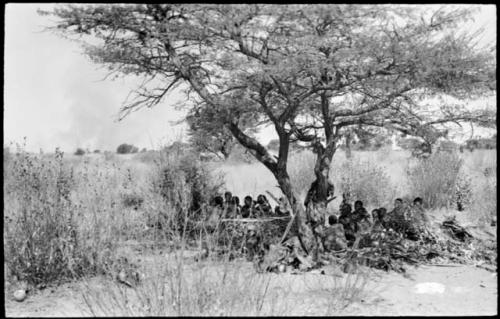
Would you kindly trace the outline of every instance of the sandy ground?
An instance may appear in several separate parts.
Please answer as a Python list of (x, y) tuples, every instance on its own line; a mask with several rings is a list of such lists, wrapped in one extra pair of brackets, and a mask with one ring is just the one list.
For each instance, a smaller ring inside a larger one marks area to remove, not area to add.
[[(497, 274), (472, 266), (441, 267), (433, 266), (421, 266), (417, 268), (410, 268), (405, 275), (392, 272), (372, 271), (363, 292), (345, 309), (331, 313), (325, 313), (326, 307), (320, 309), (319, 300), (328, 300), (319, 296), (326, 293), (324, 285), (326, 275), (309, 273), (305, 274), (268, 274), (271, 276), (273, 289), (290, 289), (287, 299), (287, 304), (294, 305), (289, 311), (296, 315), (346, 315), (375, 316), (436, 315), (494, 315), (498, 314), (497, 291)], [(90, 316), (82, 295), (78, 290), (79, 284), (75, 282), (37, 292), (31, 295), (22, 303), (12, 300), (12, 294), (6, 294), (5, 301), (6, 317), (53, 317)], [(335, 278), (348, 278), (345, 274), (336, 273)]]

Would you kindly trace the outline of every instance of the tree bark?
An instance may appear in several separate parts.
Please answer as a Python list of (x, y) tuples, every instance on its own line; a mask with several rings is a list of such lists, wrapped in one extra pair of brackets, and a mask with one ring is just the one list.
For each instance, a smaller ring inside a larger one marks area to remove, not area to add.
[(349, 132), (345, 137), (346, 141), (345, 142), (346, 152), (346, 156), (347, 158), (351, 158), (352, 157), (351, 142), (351, 135)]

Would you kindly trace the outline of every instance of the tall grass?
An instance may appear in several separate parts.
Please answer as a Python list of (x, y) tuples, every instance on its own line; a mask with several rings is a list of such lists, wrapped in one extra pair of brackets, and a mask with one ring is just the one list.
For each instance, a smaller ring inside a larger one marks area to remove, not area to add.
[(4, 237), (5, 259), (11, 274), (33, 285), (50, 283), (56, 281), (76, 277), (89, 272), (94, 273), (99, 269), (92, 258), (103, 248), (96, 246), (87, 246), (79, 234), (78, 207), (71, 197), (71, 192), (76, 181), (72, 169), (63, 163), (63, 154), (57, 150), (52, 159), (29, 154), (20, 147), (8, 166), (8, 176), (4, 177), (4, 194), (5, 198), (4, 218), (7, 222), (4, 227)]
[(409, 178), (409, 187), (412, 194), (423, 198), (424, 204), (427, 208), (433, 208), (450, 207), (453, 203), (456, 193), (456, 184), (459, 178), (459, 174), (463, 164), (462, 160), (457, 153), (441, 152), (437, 152), (432, 154), (429, 158), (421, 159), (417, 159), (412, 163), (408, 167), (407, 173)]
[(335, 170), (336, 179), (339, 187), (339, 193), (347, 193), (352, 200), (361, 200), (367, 205), (378, 207), (385, 205), (391, 202), (395, 194), (395, 190), (390, 178), (386, 172), (385, 168), (368, 160), (363, 160), (356, 156), (340, 164), (340, 168)]

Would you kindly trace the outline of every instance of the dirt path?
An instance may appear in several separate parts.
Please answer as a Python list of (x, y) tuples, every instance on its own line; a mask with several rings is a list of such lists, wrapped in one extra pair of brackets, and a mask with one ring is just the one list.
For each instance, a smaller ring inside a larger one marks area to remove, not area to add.
[[(387, 273), (375, 271), (366, 285), (364, 293), (348, 307), (340, 312), (336, 312), (329, 315), (401, 316), (410, 315), (497, 315), (497, 274), (471, 266), (446, 267), (426, 266), (409, 269), (406, 276), (396, 273)], [(91, 314), (86, 309), (82, 294), (78, 292), (79, 283), (69, 283), (56, 288), (49, 288), (29, 296), (23, 303), (13, 301), (10, 294), (6, 296), (5, 305), (7, 317), (33, 317), (89, 316)], [(290, 283), (295, 287), (287, 302), (296, 305), (297, 312), (304, 314), (310, 314), (325, 315), (324, 310), (320, 309), (309, 311), (304, 311), (310, 299), (314, 299), (315, 295), (325, 293), (322, 287), (315, 286), (314, 282), (321, 282), (324, 275), (314, 274), (298, 275), (284, 274), (280, 275), (270, 274), (273, 278), (274, 284), (289, 287)], [(308, 289), (303, 289), (305, 281), (309, 283)], [(311, 280), (314, 276), (317, 280)]]

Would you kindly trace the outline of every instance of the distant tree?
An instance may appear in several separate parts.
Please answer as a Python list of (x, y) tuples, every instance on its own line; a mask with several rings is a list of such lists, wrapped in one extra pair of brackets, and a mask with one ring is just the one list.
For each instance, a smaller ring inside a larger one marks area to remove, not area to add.
[(495, 138), (482, 138), (470, 139), (466, 141), (466, 148), (467, 148), (472, 151), (472, 150), (479, 149), (496, 149), (496, 135)]
[(116, 153), (121, 154), (125, 154), (136, 153), (138, 152), (138, 148), (130, 144), (123, 143), (117, 147), (117, 149)]
[(279, 141), (278, 139), (274, 139), (272, 140), (267, 144), (267, 148), (271, 150), (278, 151), (279, 149)]
[(98, 149), (96, 149), (92, 152), (98, 154), (98, 153), (102, 152)]
[(76, 155), (80, 156), (85, 154), (85, 150), (82, 148), (77, 148), (77, 149), (74, 154), (75, 155)]
[(147, 152), (147, 149), (146, 148), (142, 148), (140, 152), (142, 153)]
[[(125, 76), (132, 74), (153, 80), (144, 83), (161, 83), (160, 86), (140, 86), (136, 98), (123, 105), (121, 118), (143, 107), (151, 107), (160, 103), (169, 91), (183, 84), (190, 101), (189, 113), (198, 117), (198, 129), (215, 136), (225, 129), (274, 175), (281, 189), (291, 204), (303, 248), (316, 259), (319, 246), (315, 227), (327, 214), (326, 207), (331, 190), (329, 182), (332, 160), (341, 140), (351, 127), (379, 127), (421, 137), (428, 145), (446, 133), (442, 125), (448, 123), (473, 122), (482, 125), (495, 125), (496, 110), (472, 110), (446, 102), (430, 113), (420, 102), (423, 98), (449, 95), (460, 98), (474, 98), (496, 91), (496, 42), (484, 51), (475, 45), (476, 36), (457, 32), (457, 28), (471, 17), (471, 9), (466, 7), (389, 6), (373, 5), (286, 5), (262, 4), (240, 5), (198, 4), (129, 4), (56, 7), (51, 13), (60, 19), (55, 28), (66, 35), (75, 34), (101, 39), (86, 45), (86, 52), (96, 63), (105, 64), (113, 74)], [(292, 185), (287, 167), (291, 142), (302, 142), (316, 152), (316, 164), (311, 172), (316, 177), (311, 189), (315, 205), (304, 207)], [(279, 139), (278, 156), (273, 156), (254, 136), (256, 129), (272, 124)]]

